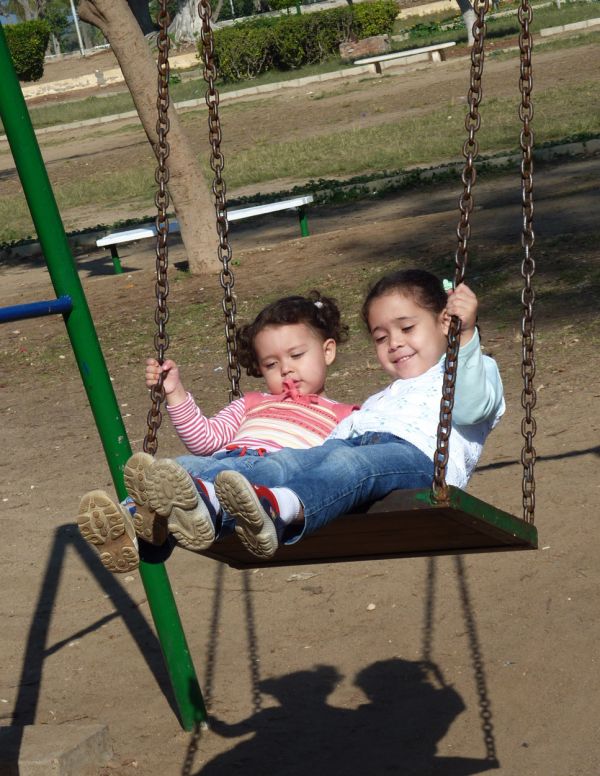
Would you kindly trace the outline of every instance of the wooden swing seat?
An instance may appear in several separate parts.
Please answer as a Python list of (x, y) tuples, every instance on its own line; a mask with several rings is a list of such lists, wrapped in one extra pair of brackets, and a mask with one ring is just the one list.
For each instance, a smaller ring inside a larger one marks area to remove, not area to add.
[(202, 554), (238, 569), (381, 559), (433, 555), (537, 549), (537, 530), (534, 525), (494, 507), (455, 487), (449, 487), (449, 504), (433, 504), (430, 489), (396, 491), (372, 505), (364, 512), (344, 516), (294, 545), (281, 546), (273, 558), (264, 561), (249, 554), (234, 534), (218, 542)]

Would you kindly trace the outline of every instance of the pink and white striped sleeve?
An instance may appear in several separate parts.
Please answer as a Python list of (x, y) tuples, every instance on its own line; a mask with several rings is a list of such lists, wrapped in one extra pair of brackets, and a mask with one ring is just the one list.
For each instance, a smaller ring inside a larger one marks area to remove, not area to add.
[(191, 454), (198, 455), (209, 455), (221, 449), (233, 439), (240, 425), (245, 414), (245, 398), (236, 399), (211, 418), (206, 418), (189, 392), (187, 397), (184, 402), (175, 406), (167, 406), (168, 414), (179, 437)]

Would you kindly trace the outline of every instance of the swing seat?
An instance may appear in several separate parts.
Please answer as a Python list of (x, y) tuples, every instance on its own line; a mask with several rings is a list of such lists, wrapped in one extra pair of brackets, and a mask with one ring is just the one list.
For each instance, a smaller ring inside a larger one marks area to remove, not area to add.
[(430, 489), (405, 490), (393, 492), (364, 511), (344, 516), (294, 545), (282, 545), (271, 559), (262, 560), (248, 553), (234, 534), (217, 542), (203, 554), (237, 569), (424, 556), (533, 549), (537, 549), (537, 530), (534, 525), (490, 505), (451, 485), (448, 504), (433, 503)]

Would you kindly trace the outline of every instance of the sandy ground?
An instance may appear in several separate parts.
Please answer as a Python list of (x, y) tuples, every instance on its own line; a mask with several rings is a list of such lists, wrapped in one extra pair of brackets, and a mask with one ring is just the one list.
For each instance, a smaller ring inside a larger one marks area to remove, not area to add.
[[(497, 769), (507, 776), (596, 776), (600, 771), (598, 639), (598, 408), (598, 158), (539, 168), (536, 174), (539, 296), (538, 361), (537, 507), (540, 548), (537, 552), (311, 566), (240, 573), (189, 552), (176, 551), (168, 562), (168, 571), (211, 716), (211, 731), (201, 735), (193, 762), (185, 765), (191, 739), (180, 727), (139, 575), (109, 576), (79, 537), (72, 521), (81, 493), (96, 486), (111, 489), (109, 473), (60, 320), (41, 319), (2, 326), (2, 441), (8, 453), (1, 465), (0, 517), (4, 538), (0, 689), (2, 723), (51, 725), (60, 738), (62, 725), (108, 723), (115, 756), (103, 774), (315, 774), (401, 774), (458, 776)], [(310, 239), (299, 240), (289, 215), (235, 228), (237, 287), (245, 314), (255, 312), (256, 299), (314, 283), (337, 295), (350, 317), (366, 277), (389, 268), (391, 262), (437, 268), (454, 250), (456, 185), (407, 192), (387, 200), (313, 211)], [(484, 342), (498, 361), (505, 383), (508, 411), (488, 445), (469, 490), (502, 508), (520, 515), (520, 349), (518, 331), (518, 264), (519, 194), (514, 177), (481, 178), (478, 184), (471, 281), (481, 297)], [(97, 324), (133, 448), (140, 450), (147, 408), (136, 341), (152, 314), (152, 246), (139, 245), (122, 252), (126, 274), (112, 276), (109, 259), (98, 251), (75, 258)], [(203, 352), (184, 364), (192, 388), (210, 413), (226, 401), (219, 330), (183, 332), (179, 340), (198, 337)], [(332, 397), (362, 399), (383, 383), (365, 339), (357, 332), (340, 356), (328, 387)], [(35, 260), (0, 266), (4, 305), (52, 295), (44, 265)], [(218, 305), (215, 279), (175, 277), (172, 288), (174, 326), (178, 309), (195, 298)], [(183, 452), (171, 429), (164, 426), (160, 451), (163, 456)], [(173, 246), (172, 260), (182, 259), (182, 246)]]

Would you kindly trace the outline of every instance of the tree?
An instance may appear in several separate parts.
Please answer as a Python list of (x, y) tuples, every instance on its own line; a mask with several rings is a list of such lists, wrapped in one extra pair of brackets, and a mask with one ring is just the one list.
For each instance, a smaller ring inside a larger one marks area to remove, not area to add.
[[(201, 25), (198, 12), (198, 0), (183, 0), (178, 5), (178, 9), (169, 28), (169, 33), (177, 44), (196, 42), (200, 34)], [(218, 20), (224, 0), (217, 0), (212, 9), (212, 21), (215, 22)]]
[[(213, 270), (217, 241), (214, 223), (214, 206), (208, 187), (203, 179), (199, 163), (184, 132), (175, 110), (170, 108), (170, 128), (169, 132), (170, 152), (168, 163), (170, 178), (168, 186), (186, 250), (191, 273), (197, 273)], [(157, 140), (156, 127), (156, 92), (157, 70), (146, 39), (129, 5), (123, 0), (81, 0), (77, 9), (81, 19), (99, 28), (109, 42), (118, 61), (144, 129), (153, 149)]]
[(18, 21), (28, 21), (39, 18), (40, 12), (40, 3), (35, 0), (0, 0), (0, 10), (4, 16), (14, 15)]
[(456, 0), (463, 17), (468, 36), (468, 42), (471, 46), (474, 40), (472, 31), (476, 16), (470, 0)]

